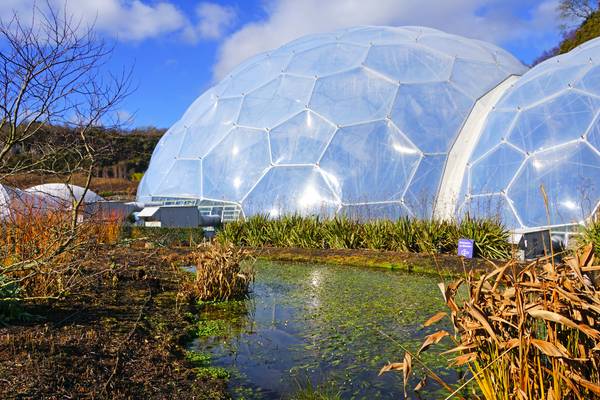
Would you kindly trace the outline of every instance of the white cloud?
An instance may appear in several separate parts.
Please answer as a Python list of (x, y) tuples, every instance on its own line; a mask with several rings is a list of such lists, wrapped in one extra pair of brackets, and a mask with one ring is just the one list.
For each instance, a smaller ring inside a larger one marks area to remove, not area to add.
[(214, 74), (217, 79), (223, 76), (239, 63), (252, 55), (275, 48), (293, 39), (306, 34), (322, 32), (355, 25), (421, 25), (433, 27), (449, 32), (498, 43), (519, 38), (533, 39), (538, 35), (556, 28), (556, 0), (366, 0), (272, 0), (265, 11), (268, 16), (264, 21), (248, 23), (226, 39), (220, 48), (219, 57), (214, 68)]
[[(50, 4), (58, 10), (65, 10), (85, 26), (93, 23), (99, 31), (122, 40), (130, 40), (137, 41), (161, 36), (167, 34), (180, 34), (195, 42), (201, 39), (215, 39), (221, 37), (225, 31), (229, 28), (235, 19), (235, 13), (232, 8), (210, 3), (198, 3), (196, 10), (196, 21), (189, 18), (172, 1), (128, 0), (50, 0)], [(32, 15), (34, 8), (34, 4), (43, 9), (45, 5), (44, 1), (26, 0), (0, 0), (0, 18), (8, 18), (15, 12), (26, 19)]]
[(233, 8), (212, 3), (201, 3), (196, 7), (196, 12), (198, 19), (197, 25), (195, 27), (194, 32), (202, 38), (219, 39), (225, 34), (227, 30), (231, 28), (236, 19), (236, 13)]

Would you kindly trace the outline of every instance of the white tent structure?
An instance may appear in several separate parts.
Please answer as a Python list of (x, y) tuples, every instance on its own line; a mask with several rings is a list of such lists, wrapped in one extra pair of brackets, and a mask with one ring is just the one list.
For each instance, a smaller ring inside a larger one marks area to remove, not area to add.
[(42, 198), (34, 194), (25, 191), (0, 184), (0, 221), (15, 215), (20, 212), (27, 212), (37, 208), (45, 208), (44, 202)]
[(90, 204), (105, 200), (103, 198), (94, 192), (88, 189), (87, 191), (82, 187), (74, 185), (59, 183), (51, 183), (39, 185), (26, 189), (25, 192), (42, 198), (45, 205), (53, 207), (63, 206), (68, 207), (74, 203), (82, 199), (85, 204)]

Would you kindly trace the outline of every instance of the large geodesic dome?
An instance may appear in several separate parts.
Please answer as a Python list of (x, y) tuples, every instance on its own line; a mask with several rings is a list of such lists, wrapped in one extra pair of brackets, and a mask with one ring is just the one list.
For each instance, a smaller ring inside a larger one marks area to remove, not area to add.
[(330, 33), (306, 36), (273, 51), (255, 56), (238, 67), (227, 77), (196, 100), (183, 116), (160, 140), (138, 191), (138, 200), (144, 202), (183, 199), (194, 200), (199, 204), (230, 204), (238, 206), (246, 216), (259, 213), (318, 213), (325, 215), (344, 213), (362, 217), (396, 217), (402, 215), (430, 215), (448, 154), (476, 101), (510, 76), (522, 74), (526, 68), (504, 50), (490, 44), (420, 27), (358, 27)]
[(506, 91), (491, 113), (470, 158), (463, 183), (460, 211), (478, 215), (498, 214), (510, 227), (524, 230), (549, 226), (563, 226), (581, 223), (594, 212), (600, 199), (600, 40), (596, 39), (581, 46), (568, 53), (548, 60), (530, 70)]

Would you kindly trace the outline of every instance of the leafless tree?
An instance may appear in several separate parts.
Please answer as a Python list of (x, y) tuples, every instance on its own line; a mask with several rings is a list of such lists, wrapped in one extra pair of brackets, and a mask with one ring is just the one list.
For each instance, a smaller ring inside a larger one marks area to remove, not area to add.
[(590, 17), (598, 8), (600, 2), (595, 0), (561, 0), (558, 6), (558, 10), (560, 14), (560, 18), (565, 21), (574, 20), (584, 20)]
[[(99, 125), (113, 124), (118, 106), (131, 92), (131, 69), (124, 69), (116, 74), (109, 71), (107, 63), (114, 49), (95, 33), (94, 26), (87, 26), (68, 12), (68, 7), (58, 9), (48, 0), (44, 3), (35, 4), (30, 17), (14, 14), (8, 19), (0, 20), (0, 185), (17, 174), (37, 173), (70, 183), (75, 175), (83, 178), (85, 192), (89, 188), (99, 152), (91, 132)], [(47, 250), (30, 259), (20, 259), (7, 267), (0, 267), (0, 276), (21, 271), (21, 276), (28, 276), (28, 270), (34, 271), (38, 266), (82, 244), (77, 239), (83, 197), (69, 207), (70, 221)], [(27, 157), (20, 156), (19, 152), (27, 152)]]

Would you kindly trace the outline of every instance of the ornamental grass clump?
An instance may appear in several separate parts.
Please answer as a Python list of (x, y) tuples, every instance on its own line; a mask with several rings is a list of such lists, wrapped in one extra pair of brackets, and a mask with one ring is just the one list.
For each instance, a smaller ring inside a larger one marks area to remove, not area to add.
[(194, 279), (184, 284), (183, 292), (190, 300), (201, 301), (224, 301), (243, 298), (247, 296), (254, 278), (254, 270), (248, 261), (248, 252), (230, 243), (213, 243), (196, 252), (196, 271)]
[(264, 215), (255, 215), (245, 220), (227, 223), (217, 234), (217, 240), (222, 243), (230, 242), (239, 246), (256, 248), (265, 247), (278, 247), (316, 249), (363, 249), (438, 254), (456, 253), (458, 238), (469, 238), (475, 240), (475, 254), (481, 257), (495, 259), (507, 259), (510, 253), (509, 233), (500, 222), (492, 219), (477, 219), (466, 217), (458, 222), (433, 219), (418, 219), (405, 216), (392, 221), (387, 219), (363, 221), (344, 216), (338, 216), (329, 219), (316, 216), (286, 215), (274, 218)]
[[(450, 387), (435, 376), (431, 376), (450, 392), (448, 398), (467, 396), (464, 391), (472, 382), (479, 389), (472, 396), (488, 400), (509, 399), (536, 399), (544, 400), (600, 398), (600, 291), (590, 278), (590, 272), (600, 270), (600, 266), (596, 265), (592, 247), (588, 246), (558, 265), (552, 262), (536, 262), (521, 268), (513, 260), (477, 279), (470, 275), (449, 284), (439, 284), (449, 311), (435, 314), (423, 325), (430, 326), (449, 317), (454, 327), (454, 334), (445, 330), (440, 330), (428, 336), (416, 356), (447, 337), (454, 339), (455, 347), (444, 354), (456, 354), (451, 363), (455, 366), (466, 365), (472, 377), (459, 387)], [(409, 382), (411, 354), (407, 352), (409, 361), (385, 365), (381, 373), (395, 370), (404, 372), (406, 386)], [(458, 291), (463, 284), (469, 292), (466, 300), (459, 300)]]

